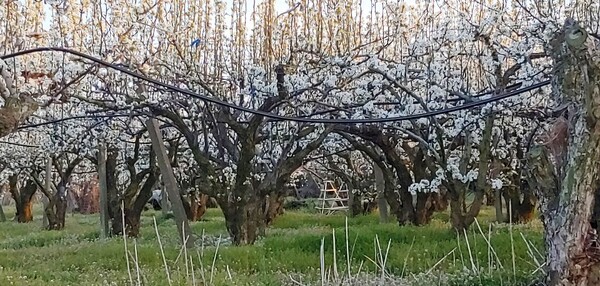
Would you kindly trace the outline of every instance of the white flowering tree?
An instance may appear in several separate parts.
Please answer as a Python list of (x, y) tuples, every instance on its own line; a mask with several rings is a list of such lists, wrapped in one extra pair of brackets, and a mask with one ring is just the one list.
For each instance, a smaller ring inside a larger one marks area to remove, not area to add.
[[(439, 13), (427, 12), (423, 22), (412, 23), (403, 16), (404, 5), (394, 6), (397, 18), (401, 31), (423, 31), (408, 37), (399, 37), (386, 49), (368, 56), (352, 55), (332, 63), (338, 67), (338, 73), (332, 73), (328, 81), (332, 86), (350, 82), (349, 91), (327, 99), (337, 104), (337, 118), (391, 117), (423, 113), (491, 97), (495, 92), (475, 98), (470, 97), (482, 90), (509, 91), (514, 83), (522, 81), (522, 86), (543, 80), (548, 66), (542, 45), (552, 30), (550, 26), (541, 31), (526, 25), (519, 32), (512, 23), (528, 20), (512, 13), (501, 22), (496, 20), (512, 8), (496, 3), (496, 9), (470, 5), (464, 6), (449, 2), (445, 4), (422, 5), (421, 8), (441, 9)], [(515, 110), (506, 109), (518, 104), (526, 109), (540, 104), (544, 92), (518, 96), (499, 104), (488, 104), (478, 108), (425, 119), (358, 127), (345, 125), (336, 128), (340, 132), (355, 136), (375, 144), (385, 155), (385, 163), (393, 167), (396, 181), (391, 183), (396, 197), (390, 200), (406, 209), (400, 212), (400, 221), (411, 221), (415, 212), (410, 192), (423, 198), (423, 206), (430, 200), (425, 193), (445, 189), (450, 194), (453, 226), (460, 231), (473, 222), (481, 207), (486, 192), (492, 185), (489, 169), (492, 156), (506, 152), (507, 144), (492, 146), (492, 137), (503, 135), (494, 127), (498, 119), (502, 120)], [(474, 201), (468, 211), (464, 209), (467, 190), (474, 190)], [(527, 36), (540, 32), (544, 33), (523, 43)], [(517, 40), (510, 36), (512, 32), (523, 36)], [(495, 179), (493, 187), (502, 188)], [(503, 25), (510, 25), (511, 29), (504, 29)]]
[[(271, 221), (278, 212), (282, 202), (283, 190), (291, 173), (301, 166), (305, 157), (320, 146), (329, 131), (309, 124), (287, 124), (267, 121), (262, 115), (247, 115), (222, 108), (204, 107), (204, 104), (188, 100), (187, 107), (199, 110), (206, 110), (201, 119), (206, 125), (198, 126), (192, 115), (188, 115), (189, 110), (183, 110), (165, 105), (151, 105), (149, 108), (153, 113), (166, 119), (182, 133), (198, 167), (199, 173), (196, 181), (202, 191), (216, 198), (226, 217), (229, 231), (237, 244), (253, 243), (261, 227)], [(242, 90), (243, 97), (260, 97), (249, 104), (256, 104), (259, 110), (274, 112), (276, 107), (283, 112), (292, 107), (298, 96), (305, 92), (305, 87), (293, 86), (294, 74), (288, 82), (282, 68), (277, 71), (277, 77), (272, 84), (264, 84), (269, 81), (265, 74), (251, 74), (251, 78), (245, 78), (249, 85)], [(282, 126), (288, 127), (285, 135)], [(224, 97), (216, 93), (211, 96)], [(208, 92), (217, 92), (209, 88)], [(259, 93), (261, 97), (251, 93)], [(272, 133), (276, 129), (280, 133)]]
[[(44, 122), (40, 127), (36, 124), (21, 126), (20, 130), (5, 137), (9, 143), (3, 151), (9, 156), (15, 154), (12, 145), (21, 143), (26, 145), (28, 150), (21, 155), (30, 160), (29, 164), (21, 165), (19, 170), (27, 180), (33, 183), (32, 192), (39, 190), (48, 198), (49, 202), (46, 206), (45, 213), (49, 223), (48, 229), (63, 229), (68, 202), (74, 202), (74, 198), (69, 189), (74, 173), (83, 174), (90, 171), (91, 166), (83, 164), (85, 152), (90, 147), (81, 144), (81, 135), (86, 133), (85, 126), (69, 124), (62, 124), (58, 129), (58, 123), (48, 129), (45, 121), (54, 118), (45, 117), (54, 113), (55, 106), (45, 108), (45, 113), (37, 112), (38, 116), (47, 115), (36, 120)], [(47, 176), (45, 167), (50, 159), (52, 164), (50, 172)], [(50, 176), (50, 189), (46, 188), (45, 179)]]
[(27, 171), (35, 164), (36, 157), (40, 155), (35, 146), (29, 146), (25, 144), (14, 145), (8, 141), (4, 141), (1, 146), (3, 155), (2, 157), (0, 177), (4, 185), (8, 187), (8, 191), (14, 200), (16, 209), (15, 220), (21, 223), (31, 222), (33, 219), (33, 197), (37, 189), (34, 181), (33, 183)]
[[(234, 1), (233, 6), (216, 0), (195, 5), (179, 2), (112, 0), (110, 9), (84, 1), (13, 1), (0, 7), (6, 25), (2, 25), (4, 54), (39, 45), (70, 47), (102, 58), (121, 67), (209, 97), (277, 115), (329, 119), (360, 119), (418, 115), (482, 100), (548, 79), (553, 68), (555, 77), (579, 78), (573, 70), (562, 73), (556, 47), (564, 47), (558, 38), (564, 17), (578, 17), (592, 39), (598, 36), (597, 1), (504, 2), (424, 1), (405, 2), (371, 1), (370, 10), (359, 0), (325, 6), (320, 0), (291, 3), (285, 13), (276, 13), (275, 1), (262, 1), (248, 11), (247, 1)], [(336, 151), (332, 144), (323, 144), (328, 137), (349, 144), (380, 167), (385, 181), (385, 195), (400, 223), (427, 223), (437, 191), (448, 192), (454, 229), (464, 231), (476, 218), (487, 194), (493, 192), (500, 220), (502, 195), (510, 204), (511, 221), (527, 221), (536, 202), (522, 181), (525, 152), (538, 156), (544, 152), (530, 147), (538, 131), (569, 129), (558, 123), (535, 129), (540, 119), (561, 114), (565, 109), (546, 87), (469, 109), (425, 118), (374, 124), (345, 124), (325, 125), (280, 121), (213, 104), (118, 73), (77, 58), (54, 53), (6, 60), (1, 66), (0, 92), (5, 103), (0, 110), (0, 136), (10, 134), (29, 117), (51, 118), (35, 107), (59, 101), (98, 107), (101, 114), (122, 113), (133, 119), (109, 127), (112, 131), (135, 136), (119, 148), (123, 164), (115, 161), (114, 174), (133, 166), (123, 179), (114, 178), (114, 185), (144, 185), (151, 180), (151, 151), (142, 143), (145, 137), (140, 118), (156, 117), (162, 121), (174, 164), (187, 188), (215, 197), (224, 213), (228, 229), (236, 244), (254, 243), (260, 230), (280, 212), (283, 186), (308, 155), (322, 147), (327, 151)], [(576, 255), (559, 247), (561, 241), (547, 231), (549, 258), (553, 284), (558, 285), (565, 279), (585, 286), (571, 274)], [(590, 216), (552, 215), (554, 201), (539, 190), (546, 180), (526, 186), (537, 191), (548, 231), (566, 219), (578, 219), (586, 231)], [(565, 237), (583, 238), (580, 229), (571, 228)], [(585, 210), (594, 208), (594, 198), (586, 198)], [(81, 82), (76, 92), (66, 92), (74, 81)], [(560, 167), (568, 161), (557, 155), (553, 162)], [(549, 178), (548, 164), (535, 164)], [(569, 150), (569, 158), (579, 158), (577, 148)], [(67, 171), (74, 154), (59, 167)], [(591, 48), (585, 59), (595, 60), (595, 50)], [(585, 72), (593, 79), (594, 61)], [(471, 207), (467, 208), (468, 191), (473, 191)], [(119, 199), (110, 204), (118, 210)], [(120, 142), (131, 138), (114, 137)], [(553, 146), (560, 146), (551, 135)]]
[[(108, 149), (106, 172), (109, 207), (109, 216), (111, 220), (111, 234), (116, 235), (121, 234), (124, 229), (129, 236), (137, 236), (139, 232), (139, 224), (141, 212), (152, 195), (152, 191), (158, 180), (158, 170), (142, 120), (136, 116), (124, 117), (114, 115), (102, 116), (90, 115), (90, 111), (94, 114), (96, 110), (79, 109), (70, 113), (69, 117), (55, 118), (44, 118), (45, 123), (34, 123), (29, 126), (41, 125), (40, 128), (52, 125), (57, 127), (37, 130), (38, 134), (48, 133), (46, 139), (43, 143), (46, 154), (51, 154), (53, 169), (57, 177), (54, 189), (44, 194), (51, 194), (49, 208), (55, 208), (60, 221), (64, 224), (64, 211), (66, 207), (66, 190), (72, 176), (78, 173), (87, 174), (92, 171), (97, 173), (99, 144), (103, 142)], [(42, 177), (33, 176), (39, 178), (38, 185), (44, 191)], [(125, 218), (125, 226), (123, 226), (123, 218)], [(83, 175), (81, 179), (89, 178)], [(49, 214), (50, 221), (53, 214)]]

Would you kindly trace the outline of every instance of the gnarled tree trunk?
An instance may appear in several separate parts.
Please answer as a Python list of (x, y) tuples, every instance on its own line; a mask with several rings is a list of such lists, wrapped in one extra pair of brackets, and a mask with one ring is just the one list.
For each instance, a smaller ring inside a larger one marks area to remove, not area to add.
[(33, 204), (32, 199), (37, 189), (36, 183), (28, 179), (25, 185), (19, 188), (17, 184), (18, 179), (18, 175), (14, 175), (9, 178), (9, 189), (12, 196), (15, 201), (16, 211), (15, 220), (20, 223), (25, 223), (33, 221), (33, 214), (32, 210)]
[(57, 190), (54, 194), (49, 196), (49, 201), (44, 210), (48, 220), (47, 230), (62, 230), (65, 225), (65, 217), (67, 204), (66, 200), (65, 191), (65, 187), (63, 184), (59, 184)]
[(139, 171), (136, 170), (135, 165), (139, 158), (139, 137), (137, 137), (135, 150), (133, 155), (126, 160), (128, 171), (130, 173), (128, 187), (121, 193), (117, 187), (117, 178), (116, 169), (118, 153), (118, 149), (110, 147), (106, 161), (107, 195), (109, 215), (111, 222), (111, 235), (122, 235), (124, 229), (127, 236), (132, 237), (138, 237), (139, 235), (141, 214), (146, 204), (152, 196), (152, 189), (158, 179), (158, 170), (154, 153), (151, 150), (150, 157), (149, 168)]
[(130, 188), (126, 191), (138, 194), (134, 198), (126, 193), (124, 205), (125, 207), (124, 213), (125, 217), (125, 227), (127, 236), (132, 237), (138, 237), (139, 235), (141, 214), (146, 204), (152, 195), (152, 189), (158, 178), (158, 171), (155, 166), (153, 160), (151, 160), (151, 168), (144, 182), (140, 188), (139, 183), (144, 175), (136, 174), (134, 180), (136, 180), (135, 188), (140, 190), (136, 192)]
[(125, 207), (124, 213), (125, 219), (125, 227), (126, 233), (128, 237), (139, 237), (141, 214), (143, 210), (145, 205), (152, 195), (152, 187), (155, 183), (157, 179), (157, 172), (150, 172), (144, 183), (140, 189), (138, 194), (133, 201), (128, 200), (123, 204)]
[(600, 54), (593, 39), (586, 39), (586, 33), (573, 20), (568, 19), (562, 32), (554, 40), (555, 77), (553, 89), (558, 98), (559, 103), (567, 107), (561, 117), (555, 121), (552, 133), (547, 135), (545, 142), (532, 148), (528, 154), (529, 184), (536, 192), (540, 201), (540, 210), (545, 229), (547, 284), (552, 286), (557, 285), (600, 285), (600, 252), (598, 248), (598, 236), (590, 223), (596, 219), (592, 217), (596, 194), (600, 186), (600, 159), (600, 113)]
[(363, 208), (361, 203), (362, 199), (362, 197), (354, 187), (354, 186), (350, 181), (348, 184), (349, 191), (348, 194), (348, 213), (350, 217), (354, 217), (360, 214), (361, 213)]
[[(45, 212), (47, 216), (49, 225), (48, 224), (48, 229), (53, 230), (60, 230), (64, 228), (65, 224), (65, 218), (68, 204), (67, 202), (68, 196), (67, 185), (76, 167), (83, 161), (83, 157), (70, 158), (68, 153), (63, 153), (52, 160), (52, 164), (54, 165), (55, 169), (59, 175), (60, 180), (56, 188), (55, 193), (48, 198), (50, 201), (48, 205), (46, 205)], [(40, 188), (44, 188), (41, 182), (37, 182)], [(49, 194), (49, 191), (45, 192)]]
[(431, 220), (434, 211), (433, 202), (433, 197), (434, 193), (418, 192), (417, 195), (417, 201), (415, 209), (415, 225), (419, 226), (420, 225), (424, 225), (428, 224)]
[(58, 191), (54, 197), (54, 209), (56, 221), (49, 221), (49, 225), (55, 225), (49, 228), (56, 230), (60, 230), (64, 228), (67, 208), (67, 193), (66, 186), (61, 182), (58, 187)]
[(265, 198), (261, 198), (257, 196), (249, 195), (245, 195), (236, 200), (231, 201), (226, 198), (217, 198), (217, 201), (222, 210), (225, 217), (226, 226), (232, 240), (235, 245), (246, 245), (253, 244), (258, 237), (261, 226), (264, 222), (264, 213), (262, 212), (262, 208)]

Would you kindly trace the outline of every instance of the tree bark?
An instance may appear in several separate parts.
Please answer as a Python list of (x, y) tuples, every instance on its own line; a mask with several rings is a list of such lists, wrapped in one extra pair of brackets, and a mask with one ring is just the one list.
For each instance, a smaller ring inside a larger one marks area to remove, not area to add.
[[(49, 156), (46, 159), (46, 165), (44, 181), (45, 185), (43, 186), (48, 193), (51, 188), (52, 182), (52, 158), (53, 157)], [(47, 207), (49, 202), (49, 198), (45, 196), (42, 199), (42, 203), (44, 211), (43, 210), (42, 227), (45, 229), (47, 229), (49, 225), (48, 219), (45, 211)]]
[(23, 95), (16, 95), (6, 98), (4, 104), (0, 109), (0, 137), (3, 137), (12, 133), (36, 111), (39, 106), (34, 99), (30, 96), (22, 94)]
[(0, 201), (0, 222), (4, 222), (6, 221), (6, 217), (3, 209), (2, 203)]
[[(600, 203), (594, 203), (594, 205), (591, 222), (591, 227), (595, 229), (597, 233), (600, 229)], [(600, 189), (595, 192), (595, 195), (594, 202), (600, 202)]]
[(505, 222), (518, 223), (525, 223), (529, 222), (534, 218), (535, 210), (537, 199), (529, 189), (528, 186), (522, 185), (520, 187), (514, 186), (510, 186), (505, 188), (505, 193), (507, 204), (507, 213), (511, 215), (511, 217), (505, 219)]
[(152, 195), (152, 188), (155, 183), (157, 179), (157, 173), (151, 171), (147, 177), (145, 182), (139, 190), (138, 194), (133, 202), (130, 200), (126, 201), (123, 205), (125, 206), (125, 227), (127, 236), (132, 237), (139, 237), (141, 214), (146, 204)]
[(220, 206), (224, 214), (227, 228), (234, 245), (246, 245), (253, 244), (259, 236), (261, 230), (264, 230), (265, 220), (265, 215), (263, 209), (266, 198), (267, 197), (254, 187), (257, 185), (251, 183), (252, 181), (251, 175), (253, 167), (251, 161), (255, 155), (255, 134), (241, 134), (240, 139), (241, 148), (235, 176), (235, 181), (229, 189), (217, 199)]
[(377, 199), (379, 211), (380, 222), (384, 223), (388, 222), (388, 208), (387, 201), (385, 197), (385, 183), (383, 173), (380, 167), (375, 163), (373, 164), (375, 179), (377, 194)]
[[(455, 180), (454, 182), (449, 184), (448, 189), (450, 193), (451, 207), (451, 221), (454, 229), (461, 233), (473, 223), (479, 212), (484, 202), (485, 194), (488, 187), (486, 181), (489, 168), (489, 160), (491, 153), (491, 141), (495, 115), (487, 115), (485, 122), (485, 127), (482, 135), (482, 139), (479, 145), (479, 162), (478, 166), (479, 173), (475, 183), (474, 194), (474, 198), (469, 209), (466, 206), (466, 189), (468, 185)], [(466, 174), (466, 166), (471, 154), (470, 150), (472, 142), (468, 139), (470, 135), (466, 135), (467, 137), (466, 143), (468, 151), (463, 154), (463, 162), (461, 162), (461, 171)]]
[(264, 217), (261, 206), (266, 198), (258, 198), (255, 196), (244, 196), (240, 200), (230, 201), (225, 198), (218, 198), (217, 201), (225, 216), (226, 226), (234, 245), (250, 245), (254, 243), (258, 237), (259, 231), (261, 226), (264, 222)]
[(456, 230), (460, 232), (468, 227), (464, 218), (463, 211), (464, 193), (462, 192), (452, 192), (450, 195), (450, 215), (452, 227)]
[(428, 224), (431, 220), (434, 211), (433, 204), (433, 193), (425, 192), (417, 192), (417, 201), (415, 209), (415, 225), (419, 226)]
[(55, 207), (56, 219), (53, 229), (56, 230), (62, 230), (65, 225), (66, 214), (67, 208), (68, 202), (67, 204), (66, 186), (63, 184), (59, 184), (58, 191), (55, 196)]
[(31, 199), (27, 200), (23, 200), (17, 207), (17, 221), (20, 223), (25, 223), (33, 221), (33, 215), (32, 210), (33, 204), (31, 200)]
[(110, 234), (114, 236), (123, 234), (123, 229), (121, 201), (117, 185), (116, 170), (117, 164), (118, 150), (114, 148), (108, 148), (105, 165), (106, 171), (106, 186), (108, 211), (108, 215), (110, 219)]
[(432, 203), (433, 211), (442, 212), (447, 210), (448, 208), (448, 193), (445, 189), (441, 188), (439, 192), (435, 193), (432, 194)]
[(520, 217), (519, 211), (520, 213), (520, 207), (521, 203), (519, 191), (516, 186), (508, 186), (505, 190), (507, 213), (506, 223), (520, 223), (519, 217)]
[(209, 195), (200, 193), (198, 195), (198, 206), (196, 209), (196, 214), (194, 218), (194, 221), (200, 221), (203, 217), (206, 212), (209, 199)]
[[(415, 211), (415, 215), (414, 224), (418, 226), (428, 224), (431, 220), (434, 211), (433, 198), (434, 192), (417, 192), (416, 196)], [(425, 157), (425, 153), (422, 147), (416, 147), (412, 149), (412, 170), (414, 177), (414, 182), (419, 182), (422, 180), (427, 178), (427, 163)], [(410, 205), (412, 206), (412, 200)]]
[(33, 215), (32, 210), (33, 204), (32, 199), (37, 189), (36, 184), (30, 180), (27, 180), (26, 185), (20, 188), (17, 186), (18, 176), (14, 175), (9, 178), (9, 189), (12, 196), (15, 201), (16, 211), (16, 221), (20, 223), (25, 223), (33, 221)]
[(349, 217), (354, 217), (361, 213), (362, 211), (361, 197), (351, 184), (352, 183), (348, 183), (349, 188), (348, 199), (348, 211)]
[(495, 200), (494, 198), (494, 202), (496, 221), (499, 222), (503, 222), (504, 220), (503, 210), (502, 199), (502, 190), (500, 189), (495, 189), (494, 192)]
[(282, 193), (272, 193), (266, 198), (265, 203), (266, 203), (265, 210), (265, 226), (271, 226), (276, 217), (284, 213), (284, 208), (283, 208), (285, 197)]
[(547, 135), (544, 144), (532, 147), (527, 156), (528, 161), (529, 183), (539, 197), (541, 217), (544, 225), (544, 236), (546, 247), (547, 285), (574, 285), (579, 286), (596, 285), (600, 284), (600, 252), (598, 248), (598, 237), (591, 223), (594, 219), (591, 215), (595, 205), (595, 197), (600, 185), (599, 177), (600, 167), (600, 108), (600, 58), (592, 38), (586, 39), (587, 34), (573, 20), (568, 19), (563, 30), (552, 42), (554, 59), (556, 63), (553, 85), (553, 91), (558, 97), (558, 101), (568, 107), (563, 114), (555, 123), (555, 127), (562, 123), (563, 129), (553, 128), (554, 133)]
[(110, 234), (114, 236), (122, 235), (124, 230), (127, 237), (138, 237), (140, 228), (141, 214), (145, 206), (152, 196), (152, 190), (158, 179), (158, 170), (153, 150), (154, 149), (150, 149), (149, 156), (149, 168), (138, 171), (135, 166), (139, 158), (139, 138), (138, 136), (132, 156), (126, 158), (126, 163), (129, 174), (129, 181), (127, 186), (124, 191), (118, 190), (116, 169), (119, 150), (115, 148), (109, 148), (103, 167), (106, 179), (102, 186), (106, 188), (106, 199), (108, 203), (108, 219), (110, 222)]
[(135, 199), (126, 194), (125, 198), (126, 200), (123, 205), (125, 206), (125, 224), (126, 234), (130, 237), (138, 237), (139, 235), (140, 223), (141, 215), (145, 205), (152, 196), (152, 190), (158, 178), (158, 175), (154, 164), (154, 160), (151, 160), (150, 167), (150, 171), (141, 187), (134, 188), (139, 190)]
[(109, 221), (110, 221), (108, 200), (107, 165), (107, 148), (105, 144), (100, 144), (99, 149), (97, 161), (98, 178), (99, 184), (99, 204), (100, 226), (100, 238), (107, 238), (109, 235)]
[[(57, 185), (55, 194), (49, 198), (52, 202), (44, 209), (47, 215), (51, 212), (53, 212), (52, 218), (48, 217), (49, 223), (48, 229), (53, 230), (62, 230), (65, 225), (65, 220), (68, 204), (68, 194), (67, 185), (76, 167), (83, 161), (83, 157), (76, 157), (72, 159), (70, 158), (68, 153), (62, 153), (62, 154), (54, 158), (52, 162), (59, 176), (60, 181)], [(41, 182), (37, 181), (38, 186), (45, 189)]]
[(55, 205), (56, 201), (53, 196), (49, 199), (49, 203), (46, 206), (44, 210), (45, 213), (48, 220), (48, 224), (46, 228), (48, 230), (60, 230), (60, 225), (59, 220), (56, 215), (56, 214), (53, 209)]
[(496, 198), (495, 191), (496, 190), (488, 189), (485, 194), (485, 205), (488, 206), (495, 206), (496, 202)]
[(48, 219), (48, 223), (47, 230), (62, 230), (65, 225), (65, 217), (67, 205), (65, 193), (65, 186), (61, 183), (58, 187), (56, 193), (49, 198), (49, 202), (44, 211)]

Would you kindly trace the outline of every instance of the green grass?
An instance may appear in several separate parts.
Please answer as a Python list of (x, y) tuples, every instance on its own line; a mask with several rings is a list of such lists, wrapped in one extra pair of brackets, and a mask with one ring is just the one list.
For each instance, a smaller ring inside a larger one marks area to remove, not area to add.
[[(193, 265), (196, 284), (203, 285), (202, 273), (208, 285), (276, 285), (291, 284), (292, 280), (302, 280), (305, 285), (321, 284), (320, 249), (323, 242), (325, 266), (333, 273), (333, 255), (335, 250), (338, 278), (347, 277), (347, 243), (352, 276), (359, 272), (365, 281), (373, 281), (382, 274), (376, 263), (385, 258), (385, 274), (391, 282), (385, 285), (421, 285), (426, 281), (435, 285), (527, 285), (541, 273), (533, 274), (541, 259), (536, 251), (543, 251), (540, 222), (514, 226), (512, 230), (506, 225), (493, 225), (488, 233), (493, 210), (485, 209), (479, 219), (484, 236), (491, 236), (491, 244), (503, 268), (500, 267), (478, 228), (474, 226), (467, 233), (468, 245), (463, 233), (460, 239), (447, 222), (448, 214), (436, 214), (430, 225), (420, 227), (408, 226), (400, 227), (395, 223), (380, 223), (376, 214), (348, 219), (348, 229), (344, 214), (326, 216), (302, 211), (287, 212), (276, 220), (265, 236), (252, 246), (236, 247), (220, 244), (218, 251), (214, 244), (189, 251), (187, 273), (184, 256), (178, 257), (180, 250), (176, 228), (172, 220), (163, 218), (160, 212), (148, 211), (143, 214), (141, 237), (135, 240), (129, 238), (127, 246), (132, 255), (129, 261), (134, 283), (138, 279), (134, 259), (136, 250), (141, 279), (147, 285), (167, 285), (167, 278), (153, 223), (155, 215), (173, 285), (192, 285), (191, 263)], [(19, 224), (11, 221), (0, 224), (0, 285), (129, 285), (123, 238), (98, 239), (99, 220), (97, 215), (68, 215), (66, 227), (64, 231), (43, 231), (38, 210), (33, 223)], [(199, 236), (203, 234), (215, 241), (218, 236), (227, 237), (224, 219), (218, 209), (209, 209), (203, 221), (191, 224), (193, 232)], [(6, 212), (9, 219), (15, 211), (7, 207)], [(214, 271), (213, 284), (209, 283), (210, 275)], [(331, 240), (335, 231), (335, 246)], [(212, 265), (216, 253), (214, 268)]]

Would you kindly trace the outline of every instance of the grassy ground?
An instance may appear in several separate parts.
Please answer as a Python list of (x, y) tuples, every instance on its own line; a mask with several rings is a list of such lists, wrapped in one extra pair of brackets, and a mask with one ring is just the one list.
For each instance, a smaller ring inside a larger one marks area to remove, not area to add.
[[(541, 252), (543, 248), (540, 222), (516, 226), (489, 224), (493, 211), (485, 209), (480, 217), (480, 230), (476, 225), (460, 237), (450, 229), (447, 214), (437, 214), (431, 225), (420, 227), (400, 227), (394, 223), (379, 223), (376, 214), (347, 219), (343, 214), (326, 216), (303, 211), (290, 211), (280, 217), (255, 246), (231, 247), (223, 238), (227, 237), (224, 220), (219, 210), (210, 208), (204, 221), (192, 224), (193, 232), (201, 237), (195, 249), (182, 253), (173, 221), (162, 217), (160, 212), (144, 212), (141, 238), (126, 240), (130, 257), (126, 259), (123, 238), (99, 239), (99, 220), (97, 215), (69, 215), (64, 231), (41, 231), (40, 214), (32, 224), (18, 224), (11, 221), (0, 224), (0, 285), (123, 285), (140, 282), (145, 285), (172, 285), (319, 285), (324, 281), (330, 285), (422, 285), (426, 283), (434, 285), (527, 285), (540, 275)], [(166, 262), (166, 271), (154, 226), (155, 216)], [(14, 210), (5, 208), (9, 220)]]

